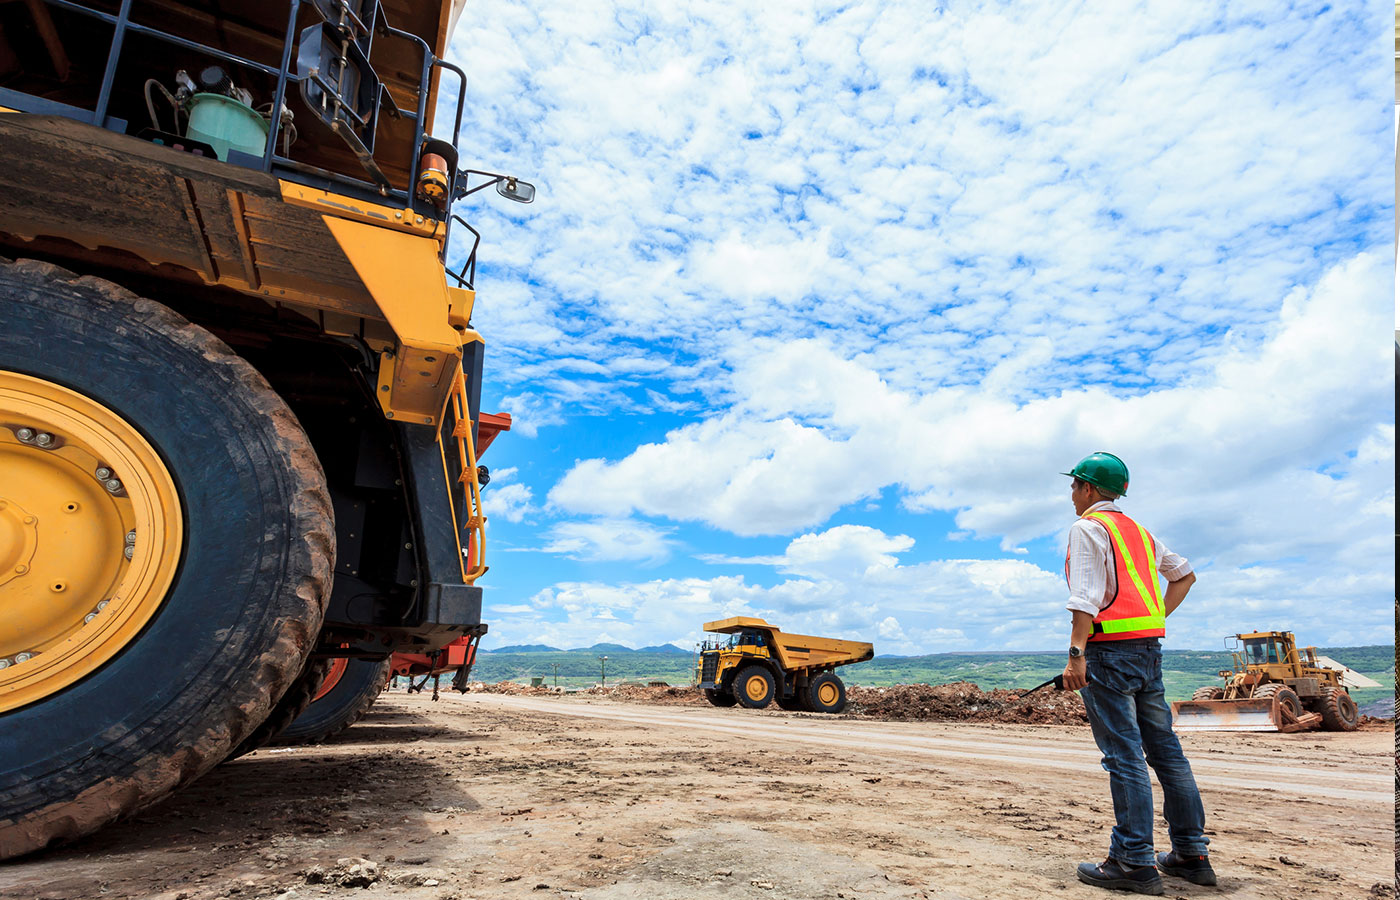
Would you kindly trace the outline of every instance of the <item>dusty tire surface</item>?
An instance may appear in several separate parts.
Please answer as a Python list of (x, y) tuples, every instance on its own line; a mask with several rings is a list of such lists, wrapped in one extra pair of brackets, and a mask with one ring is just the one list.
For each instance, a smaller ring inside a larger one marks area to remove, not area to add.
[(233, 760), (272, 742), (295, 721), (309, 706), (331, 667), (331, 659), (308, 659), (301, 673), (284, 694), (267, 718), (229, 754), (225, 761)]
[(1328, 687), (1323, 689), (1322, 694), (1315, 708), (1323, 716), (1323, 729), (1330, 731), (1354, 731), (1359, 725), (1359, 711), (1355, 702), (1348, 692), (1339, 687)]
[[(269, 743), (284, 745), (319, 743), (343, 732), (358, 721), (368, 712), (385, 688), (392, 665), (392, 658), (381, 661), (350, 659), (338, 682), (324, 695), (311, 701), (291, 723), (273, 736)], [(319, 678), (316, 687), (320, 686)]]
[(1199, 687), (1192, 693), (1192, 701), (1209, 701), (1221, 699), (1224, 695), (1224, 689), (1220, 687)]
[(186, 537), (178, 574), (153, 619), (114, 659), (76, 684), (0, 716), (0, 858), (13, 857), (87, 834), (112, 821), (147, 807), (214, 767), (264, 720), (300, 672), (317, 636), (330, 586), (334, 555), (332, 512), (320, 463), (296, 417), (256, 370), (213, 335), (164, 307), (100, 279), (79, 276), (46, 263), (0, 259), (0, 368), (60, 384), (104, 405), (140, 431), (161, 456), (177, 486)]
[(733, 707), (737, 701), (732, 693), (718, 689), (704, 689), (704, 695), (708, 702), (714, 706), (719, 707)]

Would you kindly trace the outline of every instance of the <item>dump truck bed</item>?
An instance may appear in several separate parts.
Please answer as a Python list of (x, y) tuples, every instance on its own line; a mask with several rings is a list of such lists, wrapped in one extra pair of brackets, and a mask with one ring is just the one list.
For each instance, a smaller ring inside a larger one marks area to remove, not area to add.
[(840, 666), (867, 660), (873, 657), (873, 647), (871, 643), (783, 632), (760, 618), (739, 616), (707, 623), (703, 626), (706, 632), (732, 634), (747, 630), (764, 631), (770, 638), (769, 650), (784, 669), (792, 670), (806, 668)]

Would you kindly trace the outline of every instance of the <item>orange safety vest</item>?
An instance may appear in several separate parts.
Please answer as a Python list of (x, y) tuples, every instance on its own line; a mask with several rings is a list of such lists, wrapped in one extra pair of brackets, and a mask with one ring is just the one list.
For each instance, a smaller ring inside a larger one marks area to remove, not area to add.
[[(1164, 636), (1166, 615), (1164, 598), (1159, 579), (1153, 538), (1144, 528), (1122, 513), (1109, 510), (1099, 510), (1083, 515), (1102, 525), (1108, 531), (1116, 579), (1116, 593), (1094, 619), (1091, 640), (1105, 641)], [(1067, 584), (1069, 580), (1069, 553), (1067, 548), (1065, 567)]]

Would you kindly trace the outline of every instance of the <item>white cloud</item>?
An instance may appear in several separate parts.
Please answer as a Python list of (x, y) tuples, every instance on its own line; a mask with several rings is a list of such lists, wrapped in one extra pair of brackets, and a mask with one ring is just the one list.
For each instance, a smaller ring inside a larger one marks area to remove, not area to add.
[[(1379, 7), (1372, 22), (1352, 10), (1196, 5), (1159, 13), (1128, 4), (1067, 10), (1060, 3), (944, 8), (901, 2), (816, 10), (718, 3), (664, 9), (628, 2), (590, 6), (489, 2), (455, 36), (449, 55), (471, 65), (471, 130), (464, 160), (529, 174), (540, 183), (540, 202), (528, 207), (470, 206), (485, 232), (476, 316), (500, 363), (491, 377), (549, 395), (568, 390), (569, 378), (540, 384), (531, 371), (564, 353), (605, 365), (640, 354), (654, 361), (718, 360), (723, 377), (739, 362), (730, 352), (753, 335), (787, 338), (838, 332), (844, 349), (897, 388), (975, 383), (1010, 356), (1029, 368), (1001, 373), (1005, 389), (1036, 397), (1111, 377), (1124, 384), (1169, 383), (1190, 375), (1227, 325), (1249, 336), (1268, 323), (1281, 295), (1361, 247), (1388, 244), (1390, 165)], [(543, 420), (605, 407), (607, 398), (577, 407), (561, 394)], [(667, 396), (667, 374), (645, 373), (654, 395)]]
[(948, 389), (921, 394), (895, 390), (858, 362), (843, 359), (827, 344), (804, 340), (768, 348), (748, 359), (735, 378), (743, 397), (731, 410), (673, 431), (660, 443), (643, 445), (619, 461), (580, 461), (550, 493), (550, 502), (570, 511), (614, 515), (635, 512), (701, 521), (740, 534), (780, 533), (820, 523), (841, 507), (898, 484), (909, 508), (957, 510), (959, 526), (982, 536), (1003, 535), (1010, 547), (1062, 527), (1064, 499), (1059, 473), (1090, 449), (1115, 449), (1134, 469), (1132, 497), (1145, 496), (1151, 508), (1170, 507), (1193, 530), (1217, 520), (1248, 485), (1253, 506), (1268, 498), (1256, 496), (1267, 484), (1293, 482), (1297, 488), (1268, 502), (1279, 512), (1296, 511), (1282, 523), (1274, 515), (1257, 522), (1259, 528), (1275, 532), (1288, 521), (1304, 532), (1310, 527), (1298, 504), (1315, 500), (1307, 485), (1320, 461), (1343, 458), (1365, 440), (1372, 449), (1354, 464), (1360, 467), (1383, 452), (1374, 431), (1389, 408), (1391, 349), (1373, 336), (1387, 329), (1387, 311), (1374, 300), (1385, 289), (1388, 265), (1368, 254), (1331, 271), (1314, 290), (1291, 292), (1267, 343), (1249, 349), (1229, 347), (1187, 385), (1129, 394), (1093, 387), (1017, 404), (992, 391)]
[[(1058, 650), (1067, 638), (1069, 621), (1063, 572), (1050, 572), (1022, 560), (942, 560), (908, 564), (879, 562), (860, 572), (817, 573), (764, 586), (730, 574), (711, 578), (669, 578), (627, 583), (567, 582), (539, 591), (524, 609), (491, 627), (505, 643), (541, 641), (560, 646), (592, 644), (605, 626), (609, 639), (636, 647), (668, 641), (687, 647), (700, 639), (702, 622), (737, 615), (760, 616), (788, 631), (873, 641), (877, 653), (906, 655), (971, 649)], [(1371, 597), (1391, 587), (1388, 573), (1300, 579), (1286, 567), (1234, 567), (1209, 564), (1199, 568), (1199, 579), (1179, 614), (1169, 621), (1168, 647), (1217, 648), (1225, 635), (1249, 629), (1290, 628), (1310, 643), (1335, 646), (1386, 642), (1390, 623), (1387, 609), (1376, 609)], [(808, 538), (818, 544), (843, 543), (834, 529)], [(789, 557), (802, 557), (795, 540), (771, 565), (783, 566)], [(886, 538), (890, 547), (910, 549), (900, 538)]]
[(557, 523), (548, 533), (549, 543), (540, 548), (542, 552), (553, 553), (584, 561), (632, 561), (653, 565), (664, 562), (672, 552), (671, 531), (640, 520), (607, 518), (588, 521), (573, 521)]
[(487, 517), (499, 516), (510, 522), (518, 523), (537, 510), (532, 503), (532, 491), (528, 486), (518, 483), (511, 483), (499, 486), (495, 484), (497, 477), (493, 472), (493, 484), (483, 491), (482, 500)]

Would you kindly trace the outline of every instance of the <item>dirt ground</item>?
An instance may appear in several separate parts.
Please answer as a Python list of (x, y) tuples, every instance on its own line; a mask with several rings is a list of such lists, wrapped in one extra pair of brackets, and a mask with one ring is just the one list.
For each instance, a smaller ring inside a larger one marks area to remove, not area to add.
[[(426, 695), (387, 694), (366, 719), (327, 746), (263, 750), (222, 767), (173, 799), (75, 845), (0, 866), (0, 898), (201, 900), (216, 898), (468, 900), (475, 898), (846, 900), (870, 898), (1088, 898), (1114, 896), (1075, 881), (1075, 863), (1103, 857), (1112, 816), (1106, 777), (1085, 726), (898, 721), (708, 707), (682, 693), (594, 696), (478, 692), (432, 702)], [(1167, 897), (1340, 898), (1394, 897), (1393, 731), (1376, 727), (1350, 734), (1184, 734), (1206, 803), (1218, 889), (1166, 878)]]

